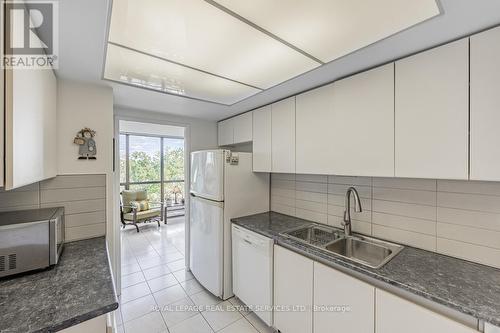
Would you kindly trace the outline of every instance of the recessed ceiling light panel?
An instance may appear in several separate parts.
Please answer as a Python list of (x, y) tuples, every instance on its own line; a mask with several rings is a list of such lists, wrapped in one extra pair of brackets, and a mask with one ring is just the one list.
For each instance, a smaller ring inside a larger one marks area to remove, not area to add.
[(280, 38), (326, 63), (369, 45), (435, 16), (439, 14), (439, 8), (434, 0), (379, 0), (375, 1), (365, 0), (213, 0), (218, 4), (259, 26)]
[(112, 44), (108, 44), (106, 63), (104, 78), (113, 81), (185, 97), (189, 97), (229, 105), (260, 92), (258, 89), (189, 68)]
[(110, 28), (109, 41), (176, 62), (261, 89), (269, 88), (319, 66), (318, 62), (218, 8), (202, 0), (114, 0)]

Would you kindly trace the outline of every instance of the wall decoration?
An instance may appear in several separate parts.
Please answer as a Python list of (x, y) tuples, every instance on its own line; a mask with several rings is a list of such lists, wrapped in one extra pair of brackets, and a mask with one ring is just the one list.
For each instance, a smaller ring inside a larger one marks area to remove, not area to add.
[(94, 138), (97, 132), (86, 127), (79, 131), (73, 141), (75, 144), (79, 145), (79, 155), (78, 159), (82, 159), (95, 160), (97, 152), (96, 145)]

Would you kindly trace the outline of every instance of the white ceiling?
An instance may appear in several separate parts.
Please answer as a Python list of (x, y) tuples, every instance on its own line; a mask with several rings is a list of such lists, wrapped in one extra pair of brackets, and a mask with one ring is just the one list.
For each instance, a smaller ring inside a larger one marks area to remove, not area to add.
[(442, 15), (434, 18), (327, 64), (262, 92), (233, 105), (227, 106), (160, 93), (149, 90), (102, 81), (105, 48), (110, 7), (109, 0), (60, 0), (60, 68), (56, 71), (60, 78), (110, 85), (114, 91), (115, 105), (199, 118), (219, 120), (258, 107), (345, 76), (416, 52), (478, 31), (492, 26), (500, 24), (500, 0), (440, 0)]

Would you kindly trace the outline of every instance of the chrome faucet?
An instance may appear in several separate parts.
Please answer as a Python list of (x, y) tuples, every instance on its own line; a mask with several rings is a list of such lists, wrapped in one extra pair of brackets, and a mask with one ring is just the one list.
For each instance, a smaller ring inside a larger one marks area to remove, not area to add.
[(344, 220), (342, 224), (344, 226), (344, 230), (345, 236), (351, 236), (352, 232), (351, 223), (351, 219), (350, 204), (351, 192), (354, 196), (355, 202), (354, 208), (356, 212), (362, 212), (362, 208), (358, 192), (357, 191), (354, 187), (349, 187), (346, 193), (345, 199), (345, 203)]

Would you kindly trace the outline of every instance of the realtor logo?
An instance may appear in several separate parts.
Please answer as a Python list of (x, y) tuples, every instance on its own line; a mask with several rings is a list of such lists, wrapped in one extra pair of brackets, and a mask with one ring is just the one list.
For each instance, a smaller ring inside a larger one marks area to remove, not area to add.
[(4, 52), (2, 62), (3, 68), (29, 69), (38, 69), (57, 68), (58, 34), (58, 2), (49, 0), (44, 1), (2, 0), (5, 20), (5, 37)]

